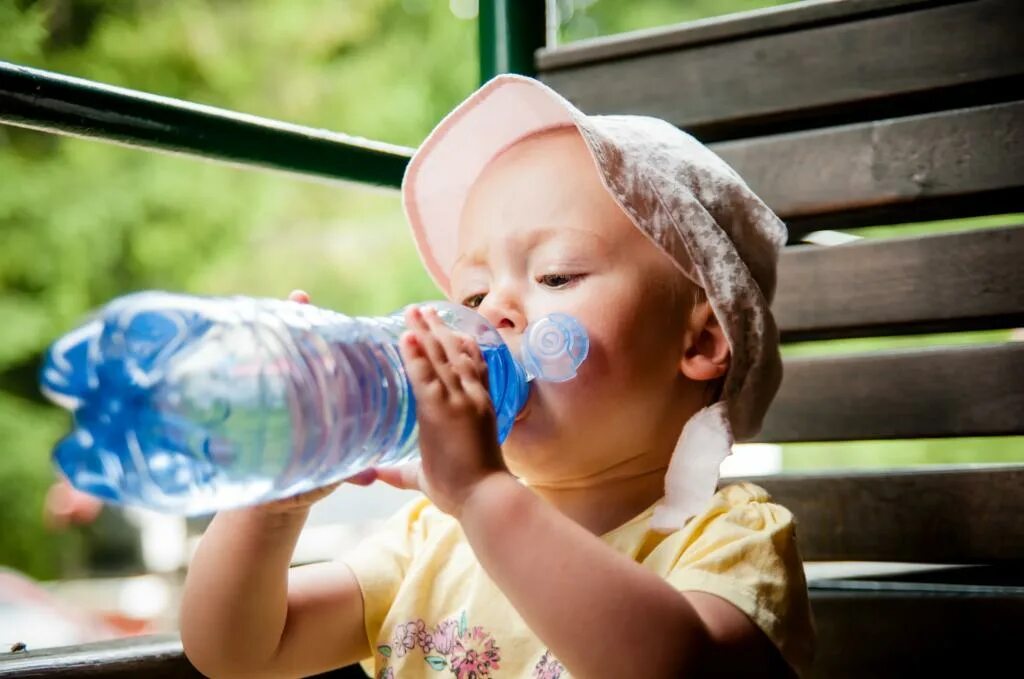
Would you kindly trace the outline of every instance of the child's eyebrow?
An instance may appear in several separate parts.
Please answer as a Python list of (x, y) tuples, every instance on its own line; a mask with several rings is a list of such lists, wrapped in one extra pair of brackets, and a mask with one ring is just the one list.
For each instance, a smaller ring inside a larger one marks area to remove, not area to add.
[[(523, 250), (528, 251), (533, 250), (551, 240), (568, 235), (581, 235), (586, 238), (588, 246), (595, 245), (606, 250), (612, 247), (611, 241), (600, 234), (593, 231), (571, 227), (555, 227), (547, 226), (530, 230), (527, 235), (519, 238)], [(461, 263), (464, 266), (482, 265), (486, 263), (486, 257), (483, 249), (478, 249), (465, 252), (458, 256), (453, 263), (452, 268)]]
[(478, 250), (476, 251), (466, 252), (458, 256), (453, 263), (452, 270), (461, 264), (463, 266), (479, 266), (485, 264), (485, 258), (481, 252)]
[[(525, 244), (525, 250), (530, 253), (538, 253), (538, 256), (554, 254), (560, 259), (568, 258), (575, 261), (580, 258), (603, 257), (614, 251), (612, 240), (593, 230), (569, 227), (554, 229), (544, 229), (537, 233), (527, 240)], [(552, 241), (556, 242), (549, 247)]]

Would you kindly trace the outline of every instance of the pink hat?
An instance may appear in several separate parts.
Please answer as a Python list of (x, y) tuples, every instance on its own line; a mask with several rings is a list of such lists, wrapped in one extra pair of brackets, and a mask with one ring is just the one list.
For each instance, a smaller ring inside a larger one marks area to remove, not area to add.
[(575, 125), (594, 159), (605, 187), (641, 232), (651, 239), (691, 281), (703, 288), (731, 347), (731, 360), (719, 401), (693, 415), (683, 428), (667, 472), (665, 499), (658, 505), (651, 525), (660, 530), (673, 531), (703, 509), (716, 489), (721, 461), (731, 452), (732, 441), (755, 437), (781, 380), (782, 368), (778, 348), (778, 332), (769, 306), (775, 290), (777, 256), (788, 235), (783, 223), (724, 161), (697, 140), (661, 119), (632, 115), (588, 116), (541, 82), (518, 75), (500, 75), (483, 85), (440, 122), (412, 157), (402, 182), (403, 203), (421, 256), (430, 275), (445, 293), (450, 295), (450, 272), (456, 257), (458, 223), (470, 188), (492, 158), (517, 141), (545, 129)]

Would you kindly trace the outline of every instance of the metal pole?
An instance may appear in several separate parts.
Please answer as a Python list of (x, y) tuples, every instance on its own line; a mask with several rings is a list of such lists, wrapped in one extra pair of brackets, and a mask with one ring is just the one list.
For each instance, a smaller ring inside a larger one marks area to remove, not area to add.
[(544, 46), (546, 37), (545, 0), (479, 0), (479, 45), (481, 82), (485, 82), (500, 73), (517, 73), (532, 76), (536, 74), (535, 51)]
[(49, 132), (97, 139), (126, 145), (194, 155), (225, 162), (397, 188), (413, 150), (314, 128), (305, 127), (98, 83), (0, 61), (0, 122)]

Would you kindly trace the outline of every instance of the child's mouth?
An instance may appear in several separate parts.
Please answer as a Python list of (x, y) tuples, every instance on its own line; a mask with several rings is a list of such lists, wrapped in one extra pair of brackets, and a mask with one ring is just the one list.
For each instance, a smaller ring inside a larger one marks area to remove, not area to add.
[(536, 390), (536, 384), (533, 384), (526, 401), (522, 408), (516, 416), (513, 423), (517, 423), (526, 418), (530, 414), (535, 399), (539, 397)]

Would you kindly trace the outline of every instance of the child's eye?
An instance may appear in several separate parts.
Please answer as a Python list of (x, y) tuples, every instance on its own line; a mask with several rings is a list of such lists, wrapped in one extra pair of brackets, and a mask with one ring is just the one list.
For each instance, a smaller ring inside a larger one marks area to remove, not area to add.
[(547, 274), (539, 277), (538, 280), (541, 284), (551, 288), (561, 288), (566, 286), (578, 279), (582, 277), (582, 274)]
[(469, 308), (476, 308), (480, 306), (483, 300), (487, 293), (478, 293), (467, 297), (462, 301), (462, 305), (463, 305)]

